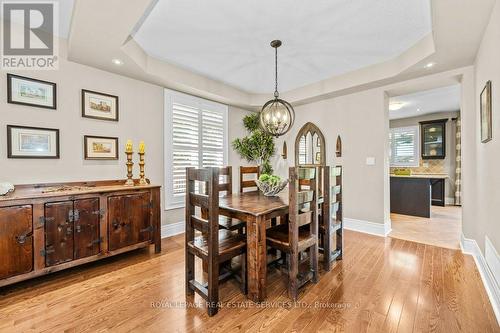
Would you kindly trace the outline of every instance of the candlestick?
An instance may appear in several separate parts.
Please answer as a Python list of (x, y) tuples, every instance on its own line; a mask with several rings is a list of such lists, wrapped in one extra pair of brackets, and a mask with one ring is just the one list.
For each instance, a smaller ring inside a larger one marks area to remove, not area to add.
[(145, 164), (144, 155), (145, 155), (144, 151), (139, 151), (139, 155), (140, 159), (139, 162), (140, 172), (139, 185), (145, 186), (143, 185), (148, 185), (146, 180), (145, 177), (145, 173), (144, 168), (145, 170)]
[(133, 153), (132, 151), (128, 151), (126, 150), (125, 152), (127, 156), (127, 160), (126, 164), (127, 168), (127, 179), (124, 185), (127, 186), (134, 186), (133, 175), (133, 166), (132, 157)]

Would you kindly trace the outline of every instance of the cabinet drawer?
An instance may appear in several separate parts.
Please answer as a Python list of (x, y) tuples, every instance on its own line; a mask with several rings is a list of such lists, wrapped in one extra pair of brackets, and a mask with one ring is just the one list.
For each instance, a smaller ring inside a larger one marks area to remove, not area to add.
[(4, 207), (0, 208), (0, 279), (6, 278), (21, 274), (27, 273), (33, 270), (33, 238), (32, 234), (33, 230), (32, 205), (22, 205), (18, 206)]

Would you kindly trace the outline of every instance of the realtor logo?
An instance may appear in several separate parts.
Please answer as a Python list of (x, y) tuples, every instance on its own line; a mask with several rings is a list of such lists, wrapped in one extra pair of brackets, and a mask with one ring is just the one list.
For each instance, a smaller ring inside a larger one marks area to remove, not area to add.
[(18, 70), (27, 69), (31, 70), (38, 69), (57, 69), (57, 64), (58, 38), (53, 36), (58, 28), (57, 22), (58, 6), (57, 2), (51, 1), (2, 1), (1, 5), (2, 11), (2, 51), (1, 68)]

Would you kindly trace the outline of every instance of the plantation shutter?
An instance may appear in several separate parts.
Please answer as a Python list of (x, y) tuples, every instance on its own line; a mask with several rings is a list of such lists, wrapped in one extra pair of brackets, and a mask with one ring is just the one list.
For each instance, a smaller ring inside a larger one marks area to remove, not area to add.
[(166, 90), (165, 95), (166, 163), (166, 185), (166, 203), (165, 207), (170, 208), (182, 207), (184, 203), (184, 197), (186, 189), (186, 178), (185, 171), (186, 167), (221, 167), (227, 164), (227, 106), (191, 96)]
[(392, 128), (390, 131), (390, 166), (419, 166), (419, 148), (418, 144), (419, 140), (419, 130), (418, 126)]

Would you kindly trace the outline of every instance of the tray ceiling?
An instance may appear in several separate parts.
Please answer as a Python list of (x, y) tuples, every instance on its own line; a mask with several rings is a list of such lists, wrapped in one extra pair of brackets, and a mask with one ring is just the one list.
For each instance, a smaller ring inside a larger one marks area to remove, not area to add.
[(274, 39), (281, 39), (284, 44), (279, 50), (279, 73), (280, 91), (286, 91), (371, 65), (389, 60), (399, 55), (432, 31), (430, 4), (428, 0), (318, 0), (312, 3), (298, 0), (253, 1), (215, 0), (208, 1), (190, 0), (159, 0), (144, 18), (134, 34), (134, 38), (149, 55), (252, 93), (272, 93), (274, 86), (274, 53), (268, 42)]
[(420, 116), (421, 115), (441, 112), (460, 111), (461, 92), (461, 88), (459, 84), (448, 86), (419, 92), (390, 98), (389, 104), (397, 104), (402, 107), (397, 110), (389, 110), (389, 119), (396, 119)]

